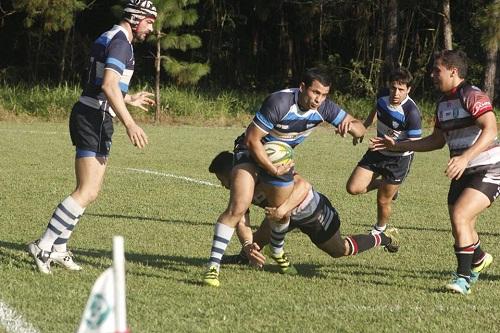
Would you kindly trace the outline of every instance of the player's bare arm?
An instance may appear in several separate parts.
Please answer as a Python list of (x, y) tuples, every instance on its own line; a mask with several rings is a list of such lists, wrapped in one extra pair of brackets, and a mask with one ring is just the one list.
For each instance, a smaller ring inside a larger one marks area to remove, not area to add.
[[(367, 129), (372, 125), (376, 118), (377, 112), (376, 108), (374, 108), (370, 113), (363, 123), (363, 126)], [(353, 137), (353, 145), (356, 145), (363, 142), (364, 136), (364, 135), (360, 137)]]
[(383, 137), (376, 137), (370, 139), (369, 148), (374, 151), (380, 150), (403, 151), (410, 151), (423, 152), (441, 149), (446, 143), (444, 136), (442, 132), (439, 128), (435, 128), (432, 134), (424, 138), (417, 140), (408, 140), (397, 142), (391, 137), (386, 135)]
[(126, 128), (130, 141), (139, 148), (144, 148), (148, 141), (147, 136), (141, 128), (134, 121), (126, 107), (122, 93), (119, 87), (119, 83), (120, 77), (118, 73), (112, 70), (106, 69), (104, 73), (102, 89), (110, 105)]
[(246, 213), (239, 222), (237, 226), (237, 234), (239, 238), (245, 252), (252, 265), (254, 265), (261, 268), (264, 264), (266, 259), (264, 255), (260, 251), (260, 247), (253, 240), (253, 235), (252, 231), (250, 227), (250, 217), (248, 213)]
[(362, 122), (348, 114), (347, 113), (345, 117), (343, 120), (339, 125), (337, 129), (337, 133), (343, 137), (345, 137), (348, 133), (354, 138), (358, 138), (363, 137), (366, 131), (366, 129)]
[(279, 176), (287, 173), (293, 166), (293, 162), (288, 163), (279, 165), (273, 165), (266, 153), (263, 146), (261, 140), (267, 133), (263, 131), (259, 128), (253, 124), (250, 124), (247, 129), (245, 135), (245, 140), (244, 142), (247, 146), (252, 156), (259, 165), (267, 171), (270, 175)]
[(312, 186), (312, 185), (299, 175), (296, 174), (294, 177), (294, 187), (289, 197), (283, 204), (278, 207), (266, 207), (265, 209), (266, 217), (271, 220), (276, 221), (281, 221), (285, 217), (304, 200)]
[(475, 143), (461, 154), (461, 155), (453, 157), (449, 160), (447, 168), (445, 171), (446, 176), (451, 179), (459, 179), (462, 175), (469, 162), (473, 159), (493, 143), (497, 135), (497, 131), (496, 118), (493, 112), (487, 112), (474, 121), (476, 124), (482, 131), (479, 137)]

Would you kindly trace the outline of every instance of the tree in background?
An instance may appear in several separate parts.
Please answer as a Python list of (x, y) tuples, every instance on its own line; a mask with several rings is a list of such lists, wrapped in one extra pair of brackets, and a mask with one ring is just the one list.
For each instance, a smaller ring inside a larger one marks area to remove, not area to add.
[[(66, 53), (67, 51), (70, 31), (74, 24), (75, 14), (86, 8), (86, 1), (78, 0), (17, 0), (12, 3), (15, 10), (26, 13), (26, 17), (24, 23), (27, 28), (31, 28), (31, 34), (29, 34), (29, 49), (34, 51), (34, 61), (30, 62), (32, 68), (31, 72), (36, 82), (40, 61), (40, 56), (41, 50), (44, 45), (44, 37), (53, 33), (61, 31), (65, 33), (63, 43), (60, 47), (61, 54), (59, 66), (60, 75), (59, 76), (59, 84), (63, 81), (64, 77)], [(32, 37), (36, 37), (36, 41), (32, 42)], [(32, 43), (37, 43), (34, 48)], [(39, 28), (34, 31), (34, 27)]]
[(495, 80), (496, 76), (499, 45), (500, 35), (500, 0), (493, 0), (490, 4), (485, 7), (484, 10), (478, 12), (477, 19), (477, 23), (482, 30), (481, 43), (485, 50), (486, 56), (486, 62), (484, 72), (483, 90), (493, 101), (495, 96)]
[(444, 0), (442, 1), (443, 17), (443, 35), (444, 49), (451, 50), (453, 49), (452, 38), (453, 34), (452, 33), (452, 28), (450, 10), (450, 0)]
[(201, 78), (209, 72), (210, 68), (208, 64), (184, 61), (179, 60), (174, 57), (172, 52), (166, 50), (179, 50), (184, 52), (190, 49), (200, 48), (201, 44), (201, 38), (195, 35), (181, 32), (182, 26), (191, 26), (195, 24), (198, 18), (197, 11), (189, 6), (198, 4), (198, 0), (156, 0), (155, 2), (158, 12), (158, 16), (155, 23), (155, 29), (150, 39), (156, 46), (155, 62), (156, 76), (155, 84), (156, 102), (155, 122), (158, 123), (160, 119), (161, 106), (160, 99), (160, 75), (162, 67), (175, 82), (180, 85), (193, 84), (197, 83)]

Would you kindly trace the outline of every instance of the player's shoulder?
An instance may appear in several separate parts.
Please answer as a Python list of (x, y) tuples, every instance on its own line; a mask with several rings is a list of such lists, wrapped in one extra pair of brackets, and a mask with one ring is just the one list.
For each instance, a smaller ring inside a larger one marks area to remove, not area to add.
[(100, 37), (95, 41), (99, 44), (102, 44), (106, 46), (110, 46), (110, 44), (115, 45), (131, 45), (130, 41), (128, 40), (126, 32), (123, 27), (119, 26), (120, 25), (115, 25), (109, 30), (101, 34)]
[(468, 83), (464, 83), (458, 90), (460, 94), (463, 98), (466, 98), (472, 96), (476, 96), (480, 95), (481, 96), (486, 95), (481, 89), (476, 86), (473, 85)]
[(282, 109), (287, 110), (293, 105), (297, 103), (296, 97), (298, 94), (298, 88), (289, 88), (291, 89), (286, 89), (275, 92), (269, 95), (264, 102), (265, 105), (270, 106), (276, 109)]
[(405, 111), (410, 112), (420, 112), (417, 103), (409, 96), (408, 95), (406, 99), (402, 104), (402, 106)]

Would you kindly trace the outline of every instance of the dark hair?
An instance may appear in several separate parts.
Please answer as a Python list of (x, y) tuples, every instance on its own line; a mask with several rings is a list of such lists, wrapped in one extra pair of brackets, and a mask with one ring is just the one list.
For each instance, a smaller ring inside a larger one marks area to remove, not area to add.
[(413, 78), (411, 74), (406, 68), (402, 67), (395, 69), (389, 74), (389, 83), (396, 82), (402, 84), (404, 84), (408, 87), (410, 87), (412, 83)]
[(327, 87), (331, 86), (331, 79), (326, 69), (319, 67), (314, 67), (306, 70), (303, 75), (302, 80), (302, 81), (305, 85), (307, 87), (311, 86), (313, 81), (315, 80), (322, 84), (323, 86)]
[(466, 53), (460, 50), (443, 50), (435, 53), (434, 56), (434, 61), (441, 60), (442, 64), (448, 69), (457, 68), (459, 78), (464, 79), (467, 75), (468, 66), (467, 61), (467, 57)]
[(218, 154), (212, 161), (208, 169), (210, 173), (221, 173), (226, 172), (231, 170), (233, 166), (233, 153), (229, 151), (223, 151)]

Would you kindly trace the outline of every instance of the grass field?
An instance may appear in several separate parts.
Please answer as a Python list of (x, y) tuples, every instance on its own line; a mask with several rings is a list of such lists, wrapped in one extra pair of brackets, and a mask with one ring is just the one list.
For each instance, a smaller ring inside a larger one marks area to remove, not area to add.
[[(500, 328), (500, 279), (499, 204), (493, 205), (478, 222), (483, 247), (498, 259), (474, 287), (471, 295), (466, 297), (444, 292), (443, 288), (456, 264), (445, 202), (449, 181), (442, 175), (447, 161), (447, 150), (417, 155), (411, 172), (394, 207), (393, 224), (400, 229), (403, 244), (399, 253), (390, 254), (378, 249), (349, 258), (333, 259), (315, 248), (304, 235), (294, 232), (288, 235), (286, 248), (299, 271), (299, 276), (280, 276), (271, 262), (264, 271), (243, 267), (222, 267), (220, 289), (204, 287), (200, 282), (210, 250), (214, 222), (226, 204), (228, 195), (223, 188), (195, 182), (189, 179), (218, 183), (206, 168), (216, 152), (232, 148), (232, 141), (244, 128), (145, 127), (151, 141), (147, 149), (140, 151), (130, 145), (122, 127), (116, 127), (111, 159), (102, 193), (96, 203), (89, 207), (77, 228), (69, 245), (85, 270), (75, 273), (56, 268), (52, 276), (44, 276), (35, 271), (24, 247), (43, 231), (54, 208), (74, 187), (73, 154), (66, 123), (40, 123), (24, 124), (0, 122), (1, 145), (0, 180), (0, 302), (9, 305), (41, 332), (74, 332), (77, 328), (92, 285), (99, 274), (111, 264), (112, 236), (118, 234), (125, 236), (128, 320), (133, 332), (498, 332)], [(353, 147), (350, 140), (334, 136), (331, 129), (319, 128), (297, 151), (297, 170), (314, 184), (317, 189), (328, 196), (340, 212), (343, 234), (366, 232), (376, 217), (375, 194), (350, 197), (345, 190), (345, 183), (352, 169), (364, 152), (366, 145)], [(263, 212), (252, 209), (251, 216), (255, 223), (259, 223)], [(234, 237), (228, 252), (234, 253), (239, 249)]]

